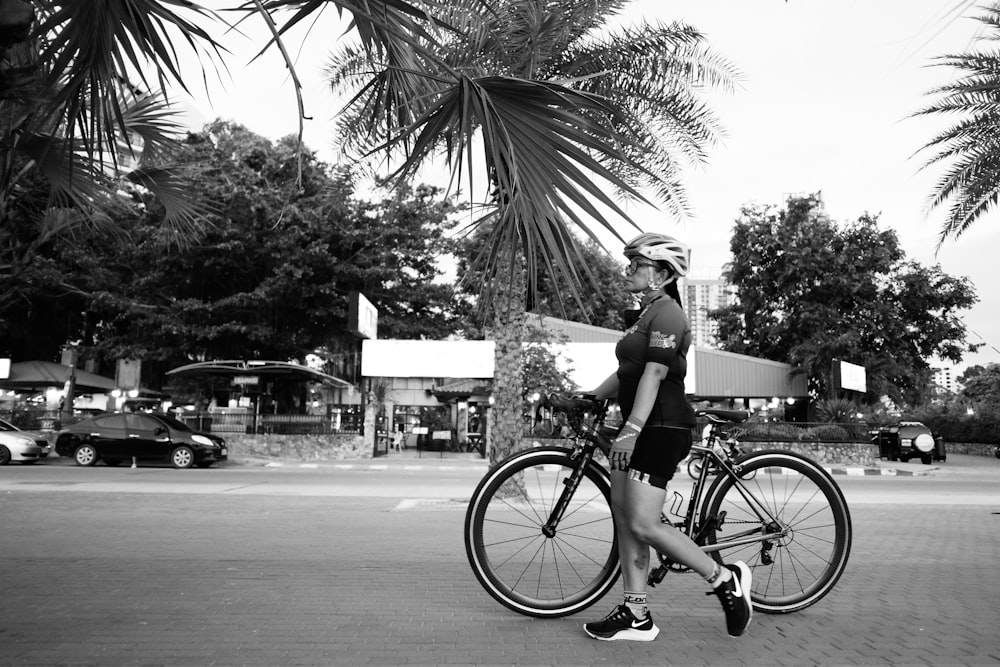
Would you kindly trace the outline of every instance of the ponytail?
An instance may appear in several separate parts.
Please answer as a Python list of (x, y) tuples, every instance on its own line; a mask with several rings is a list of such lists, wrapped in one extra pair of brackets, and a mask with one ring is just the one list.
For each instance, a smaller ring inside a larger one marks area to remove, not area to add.
[(678, 280), (674, 280), (663, 287), (663, 290), (666, 295), (674, 299), (681, 308), (683, 308), (682, 302), (677, 284), (678, 284)]

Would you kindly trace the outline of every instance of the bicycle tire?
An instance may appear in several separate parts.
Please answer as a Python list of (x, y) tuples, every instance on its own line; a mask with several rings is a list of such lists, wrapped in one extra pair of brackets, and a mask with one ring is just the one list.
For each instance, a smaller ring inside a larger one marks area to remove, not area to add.
[(696, 480), (699, 478), (701, 470), (705, 460), (705, 457), (701, 456), (693, 456), (689, 461), (687, 467), (688, 474), (691, 478)]
[[(712, 525), (705, 535), (705, 544), (724, 545), (727, 539), (768, 530), (744, 494), (743, 489), (751, 493), (788, 532), (786, 536), (767, 541), (729, 547), (710, 553), (718, 562), (744, 560), (753, 572), (750, 595), (755, 609), (765, 613), (781, 614), (795, 612), (814, 604), (831, 591), (845, 570), (851, 549), (853, 531), (849, 509), (841, 491), (829, 473), (806, 457), (783, 450), (766, 450), (748, 454), (735, 461), (735, 472), (740, 475), (742, 487), (726, 474), (719, 475), (707, 492), (700, 519), (703, 525), (724, 513), (721, 525)], [(746, 476), (748, 472), (760, 473), (751, 479)]]
[(571, 450), (554, 447), (533, 449), (518, 453), (496, 465), (479, 483), (469, 503), (464, 527), (467, 556), (477, 579), (489, 594), (507, 608), (528, 616), (547, 618), (566, 616), (587, 608), (602, 598), (615, 583), (620, 575), (616, 533), (611, 515), (609, 472), (594, 461), (589, 462), (571, 503), (552, 538), (541, 533), (555, 501), (565, 487), (562, 481), (569, 477), (578, 464), (570, 458)]

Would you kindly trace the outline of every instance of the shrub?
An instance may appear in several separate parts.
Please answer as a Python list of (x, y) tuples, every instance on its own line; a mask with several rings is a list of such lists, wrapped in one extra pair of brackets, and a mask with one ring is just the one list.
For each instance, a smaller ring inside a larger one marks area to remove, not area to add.
[(849, 442), (853, 440), (848, 430), (841, 426), (834, 424), (825, 424), (808, 429), (810, 437), (807, 439), (823, 442)]

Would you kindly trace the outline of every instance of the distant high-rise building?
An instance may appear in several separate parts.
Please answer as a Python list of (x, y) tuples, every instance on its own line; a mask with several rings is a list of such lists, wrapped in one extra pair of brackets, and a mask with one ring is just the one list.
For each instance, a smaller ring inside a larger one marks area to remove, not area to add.
[(735, 298), (735, 291), (732, 285), (721, 279), (706, 279), (688, 278), (684, 280), (682, 293), (684, 302), (684, 307), (691, 325), (693, 337), (693, 344), (701, 347), (716, 348), (718, 343), (718, 323), (713, 319), (709, 319), (708, 312), (734, 304)]
[(958, 393), (961, 389), (961, 384), (956, 377), (954, 367), (932, 367), (932, 382), (934, 387), (938, 392), (951, 394)]

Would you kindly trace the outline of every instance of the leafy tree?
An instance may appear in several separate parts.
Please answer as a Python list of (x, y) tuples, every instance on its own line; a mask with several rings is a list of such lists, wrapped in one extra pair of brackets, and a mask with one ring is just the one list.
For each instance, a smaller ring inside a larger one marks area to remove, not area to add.
[(699, 159), (717, 131), (715, 120), (698, 96), (701, 87), (732, 84), (733, 68), (708, 50), (701, 35), (691, 27), (641, 24), (634, 28), (610, 29), (607, 22), (627, 3), (623, 0), (538, 2), (459, 0), (432, 9), (436, 18), (458, 29), (420, 48), (378, 55), (347, 47), (334, 57), (330, 75), (333, 87), (357, 92), (340, 128), (344, 146), (363, 154), (383, 146), (403, 148), (406, 157), (395, 175), (404, 179), (427, 159), (443, 152), (456, 173), (467, 170), (473, 194), (472, 135), (480, 132), (489, 197), (478, 223), (491, 225), (484, 250), (472, 260), (472, 269), (481, 276), (479, 306), (488, 317), (497, 343), (493, 459), (504, 456), (519, 443), (524, 308), (538, 291), (538, 275), (543, 268), (585, 309), (580, 281), (593, 278), (571, 231), (575, 226), (594, 239), (590, 224), (600, 224), (617, 234), (599, 207), (628, 219), (608, 190), (639, 198), (638, 186), (646, 183), (675, 214), (687, 211), (680, 175), (684, 162)]
[(985, 366), (975, 365), (966, 369), (960, 379), (962, 384), (961, 397), (970, 404), (977, 405), (1000, 405), (1000, 364), (992, 363)]
[(185, 156), (196, 167), (195, 190), (215, 202), (220, 212), (198, 244), (186, 247), (163, 244), (160, 214), (152, 202), (145, 217), (133, 223), (128, 246), (88, 243), (82, 249), (67, 247), (61, 261), (76, 268), (91, 294), (85, 318), (94, 324), (89, 332), (77, 334), (100, 356), (183, 362), (195, 359), (240, 358), (299, 359), (347, 334), (348, 293), (360, 290), (380, 308), (380, 331), (384, 336), (404, 338), (443, 338), (455, 330), (457, 317), (450, 285), (433, 282), (442, 274), (435, 260), (452, 252), (449, 217), (455, 208), (433, 188), (399, 189), (378, 202), (356, 200), (349, 172), (329, 172), (309, 155), (305, 163), (303, 180), (297, 184), (294, 141), (271, 142), (233, 123), (215, 122), (188, 139)]
[(945, 115), (958, 120), (923, 146), (921, 151), (935, 151), (923, 168), (943, 162), (951, 162), (946, 171), (938, 181), (930, 201), (932, 207), (944, 206), (951, 201), (939, 238), (939, 245), (949, 237), (958, 237), (978, 219), (996, 206), (1000, 193), (1000, 80), (1000, 53), (993, 47), (1000, 34), (1000, 2), (983, 7), (984, 14), (977, 19), (987, 27), (977, 41), (988, 48), (973, 47), (963, 53), (943, 55), (937, 59), (939, 64), (956, 70), (962, 74), (955, 81), (928, 93), (939, 98), (916, 115)]
[(523, 399), (527, 401), (536, 393), (542, 396), (554, 393), (565, 394), (573, 392), (579, 389), (570, 377), (571, 367), (563, 364), (564, 358), (554, 346), (563, 340), (541, 327), (530, 326), (526, 327), (526, 341), (524, 353), (524, 362), (522, 370)]
[(811, 393), (817, 397), (835, 397), (829, 384), (834, 359), (866, 366), (869, 401), (887, 394), (896, 401), (917, 401), (929, 384), (929, 358), (935, 357), (959, 362), (966, 348), (966, 330), (957, 313), (977, 302), (969, 280), (945, 275), (938, 266), (924, 267), (906, 259), (894, 232), (878, 229), (877, 218), (867, 215), (842, 227), (829, 219), (816, 196), (789, 198), (784, 209), (757, 206), (744, 208), (736, 223), (730, 245), (733, 258), (723, 275), (735, 286), (738, 303), (710, 314), (720, 322), (720, 345), (725, 350), (793, 364), (807, 374)]

